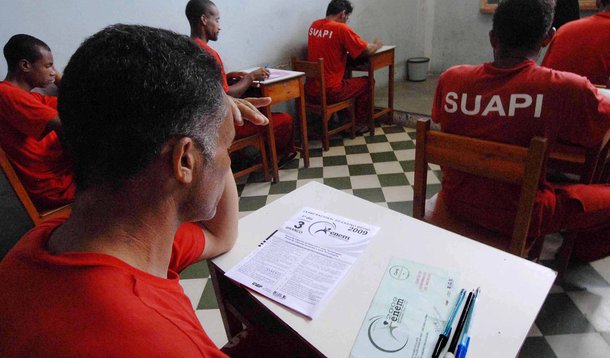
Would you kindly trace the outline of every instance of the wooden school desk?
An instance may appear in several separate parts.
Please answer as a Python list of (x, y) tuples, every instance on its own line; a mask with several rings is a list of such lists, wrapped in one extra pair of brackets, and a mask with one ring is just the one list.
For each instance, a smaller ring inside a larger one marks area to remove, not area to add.
[(355, 67), (349, 67), (348, 70), (350, 76), (352, 71), (367, 71), (369, 79), (374, 79), (374, 72), (379, 69), (386, 67), (388, 67), (388, 94), (387, 107), (385, 108), (375, 107), (375, 82), (370, 80), (371, 108), (371, 112), (369, 120), (369, 132), (372, 137), (375, 133), (375, 121), (380, 118), (387, 115), (392, 117), (393, 111), (394, 87), (394, 70), (395, 46), (384, 45), (374, 54), (370, 56), (365, 64)]
[[(278, 324), (284, 334), (289, 334), (299, 341), (298, 351), (336, 358), (348, 357), (366, 314), (386, 269), (389, 259), (393, 256), (447, 269), (460, 273), (457, 287), (469, 289), (481, 287), (481, 295), (471, 329), (471, 341), (467, 358), (488, 357), (492, 351), (494, 357), (516, 357), (554, 281), (556, 273), (545, 267), (412, 218), (316, 182), (311, 182), (239, 220), (239, 238), (231, 251), (209, 262), (213, 282), (227, 334), (232, 336), (242, 328), (236, 317), (248, 320), (253, 311)], [(353, 266), (315, 319), (310, 320), (271, 300), (243, 288), (222, 275), (256, 248), (259, 243), (304, 206), (309, 206), (352, 219), (379, 226), (380, 230)]]
[[(309, 154), (307, 128), (305, 109), (305, 99), (304, 84), (305, 78), (303, 72), (284, 70), (269, 69), (272, 73), (279, 70), (287, 75), (278, 77), (272, 77), (264, 81), (257, 81), (252, 84), (259, 89), (262, 97), (271, 97), (272, 101), (270, 105), (262, 108), (262, 113), (272, 122), (272, 117), (271, 106), (275, 104), (294, 99), (295, 101), (298, 120), (301, 138), (300, 146), (296, 148), (304, 160), (304, 167), (309, 167)], [(279, 172), (277, 156), (275, 148), (275, 140), (273, 127), (270, 123), (267, 127), (271, 157), (272, 171), (273, 179), (275, 183), (279, 183)]]

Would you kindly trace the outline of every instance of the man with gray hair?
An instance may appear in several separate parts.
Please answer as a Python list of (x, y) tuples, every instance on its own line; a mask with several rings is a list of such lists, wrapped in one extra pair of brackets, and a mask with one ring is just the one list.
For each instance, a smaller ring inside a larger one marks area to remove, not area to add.
[(113, 25), (88, 38), (70, 59), (61, 87), (58, 107), (74, 167), (77, 192), (71, 217), (47, 221), (28, 232), (0, 263), (0, 357), (42, 356), (225, 357), (205, 333), (178, 281), (178, 273), (192, 263), (224, 253), (232, 247), (237, 237), (237, 192), (227, 151), (233, 139), (233, 120), (239, 113), (235, 104), (221, 89), (219, 69), (214, 59), (188, 38), (168, 31), (141, 26)]

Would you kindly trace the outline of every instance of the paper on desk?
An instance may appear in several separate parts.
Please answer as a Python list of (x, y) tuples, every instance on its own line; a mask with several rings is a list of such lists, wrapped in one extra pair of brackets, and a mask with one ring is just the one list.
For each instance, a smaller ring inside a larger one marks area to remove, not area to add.
[(443, 330), (456, 294), (455, 286), (458, 274), (448, 272), (442, 269), (392, 257), (380, 285), (362, 325), (350, 354), (352, 358), (393, 357), (430, 358), (439, 335)]
[(283, 224), (275, 233), (259, 244), (258, 248), (227, 272), (226, 276), (257, 292), (313, 319), (352, 265), (365, 249), (371, 239), (378, 231), (379, 227), (359, 222), (306, 207)]

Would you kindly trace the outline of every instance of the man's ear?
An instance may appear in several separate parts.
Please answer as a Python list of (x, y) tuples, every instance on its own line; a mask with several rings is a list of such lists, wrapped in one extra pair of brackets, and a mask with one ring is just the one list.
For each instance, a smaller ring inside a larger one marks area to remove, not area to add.
[(490, 31), (489, 32), (489, 40), (492, 47), (493, 48), (495, 49), (498, 44), (498, 41), (497, 36), (496, 36), (494, 31), (492, 30)]
[(202, 14), (200, 18), (200, 24), (203, 26), (207, 26), (208, 19), (206, 15), (204, 14)]
[(556, 28), (555, 27), (551, 27), (547, 33), (546, 33), (544, 38), (542, 42), (542, 47), (546, 47), (550, 43), (554, 36), (556, 32)]
[(171, 159), (174, 176), (180, 183), (187, 184), (191, 183), (193, 181), (195, 168), (197, 164), (197, 159), (202, 157), (191, 138), (187, 137), (182, 137), (174, 144), (172, 152), (172, 157)]
[(30, 72), (31, 68), (31, 64), (28, 60), (24, 59), (22, 59), (18, 61), (17, 65), (18, 69), (22, 72)]

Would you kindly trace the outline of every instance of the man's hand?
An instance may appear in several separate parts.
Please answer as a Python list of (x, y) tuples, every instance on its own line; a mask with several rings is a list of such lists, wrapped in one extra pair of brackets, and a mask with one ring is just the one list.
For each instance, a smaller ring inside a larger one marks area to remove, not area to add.
[(234, 102), (235, 106), (232, 106), (233, 116), (235, 124), (241, 127), (244, 123), (244, 119), (256, 125), (267, 125), (269, 122), (268, 118), (263, 115), (257, 108), (269, 105), (271, 102), (271, 97), (263, 97), (259, 98), (248, 98), (242, 99), (236, 98), (232, 98)]
[(366, 50), (365, 48), (365, 53), (370, 56), (371, 55), (373, 54), (383, 46), (383, 42), (378, 38), (375, 38), (373, 42), (368, 44)]
[(267, 68), (263, 68), (261, 67), (249, 73), (253, 81), (262, 81), (268, 78), (270, 74), (270, 72)]

